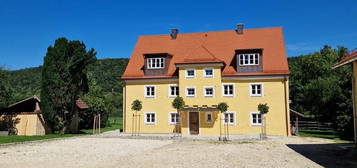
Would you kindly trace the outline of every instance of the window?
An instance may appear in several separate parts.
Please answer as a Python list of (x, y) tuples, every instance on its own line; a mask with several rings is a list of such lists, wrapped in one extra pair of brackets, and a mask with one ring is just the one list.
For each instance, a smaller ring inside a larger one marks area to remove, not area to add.
[(206, 112), (206, 123), (212, 123), (213, 121), (213, 116), (212, 112)]
[(211, 68), (207, 68), (209, 69), (204, 69), (204, 77), (207, 78), (212, 78), (213, 76), (213, 69)]
[(214, 94), (214, 88), (210, 86), (211, 87), (205, 87), (204, 90), (204, 96), (207, 97), (212, 97)]
[(147, 58), (147, 68), (150, 69), (163, 69), (164, 67), (165, 58)]
[(145, 88), (144, 93), (145, 91), (144, 95), (145, 93), (145, 97), (151, 98), (155, 97), (155, 86), (151, 85), (146, 85)]
[(223, 84), (223, 96), (233, 96), (234, 94), (234, 84)]
[(179, 94), (179, 87), (176, 85), (170, 85), (169, 88), (169, 97), (177, 97)]
[(252, 112), (251, 115), (251, 125), (261, 125), (262, 123), (262, 121), (261, 114), (257, 112)]
[(193, 87), (187, 87), (186, 90), (186, 97), (195, 97), (195, 88)]
[(194, 78), (195, 76), (195, 69), (187, 69), (186, 72), (186, 78)]
[(263, 94), (262, 95), (263, 91), (263, 87), (262, 84), (256, 83), (252, 83), (254, 84), (250, 84), (250, 96), (262, 96)]
[(153, 112), (148, 112), (146, 113), (145, 114), (145, 118), (144, 121), (145, 119), (145, 124), (156, 124), (156, 114)]
[(173, 125), (179, 124), (180, 122), (179, 115), (180, 114), (176, 112), (172, 112), (170, 113), (169, 114), (169, 123)]
[(253, 53), (255, 54), (241, 54), (237, 55), (239, 56), (239, 65), (259, 65), (259, 54), (257, 53)]
[(225, 112), (224, 115), (224, 124), (234, 125), (235, 123), (235, 113), (233, 112)]

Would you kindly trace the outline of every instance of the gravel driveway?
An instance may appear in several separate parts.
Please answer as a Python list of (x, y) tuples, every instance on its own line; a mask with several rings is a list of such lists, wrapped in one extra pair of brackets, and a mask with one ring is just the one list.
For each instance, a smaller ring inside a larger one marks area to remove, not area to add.
[(238, 141), (226, 143), (222, 143), (215, 141), (201, 141), (187, 140), (183, 141), (165, 140), (131, 139), (125, 139), (116, 137), (90, 136), (78, 137), (40, 142), (35, 142), (12, 145), (0, 146), (0, 167), (29, 168), (62, 168), (77, 167), (94, 168), (135, 167), (243, 167), (353, 167), (357, 166), (356, 162), (348, 151), (351, 150), (343, 148), (343, 144), (335, 144), (331, 141), (322, 139), (291, 137), (284, 137), (271, 139), (263, 141)]

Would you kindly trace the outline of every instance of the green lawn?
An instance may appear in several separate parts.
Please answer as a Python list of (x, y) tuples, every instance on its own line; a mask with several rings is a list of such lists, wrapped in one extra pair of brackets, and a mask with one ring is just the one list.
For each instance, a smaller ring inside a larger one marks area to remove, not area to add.
[[(87, 129), (85, 130), (79, 130), (82, 132), (79, 134), (50, 134), (42, 136), (0, 136), (0, 144), (10, 143), (19, 142), (32, 141), (48, 139), (59, 138), (64, 138), (68, 137), (79, 136), (88, 135), (92, 133), (92, 129)], [(114, 118), (115, 117), (110, 117), (112, 118), (109, 118), (110, 123), (106, 128), (102, 128), (101, 131), (102, 132), (113, 131), (111, 130), (121, 129), (122, 127), (122, 119), (118, 117)]]
[(329, 139), (333, 140), (337, 142), (351, 142), (349, 141), (341, 140), (337, 135), (335, 131), (333, 130), (299, 130), (299, 136), (304, 137), (311, 137), (320, 138)]

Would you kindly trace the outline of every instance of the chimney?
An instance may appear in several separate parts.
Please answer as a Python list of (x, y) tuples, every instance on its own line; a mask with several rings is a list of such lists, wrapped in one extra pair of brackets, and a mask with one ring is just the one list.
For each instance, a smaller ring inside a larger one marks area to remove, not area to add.
[(178, 30), (179, 29), (171, 29), (171, 34), (170, 35), (172, 40), (175, 40), (177, 38)]
[(244, 25), (242, 24), (237, 24), (236, 33), (239, 34), (243, 34)]

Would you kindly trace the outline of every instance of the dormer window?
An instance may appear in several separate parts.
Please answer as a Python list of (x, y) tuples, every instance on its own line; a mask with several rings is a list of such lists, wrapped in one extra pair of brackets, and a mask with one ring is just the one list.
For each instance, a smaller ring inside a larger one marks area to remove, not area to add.
[(259, 65), (259, 53), (251, 53), (249, 54), (240, 54), (238, 55), (239, 61), (239, 65), (243, 66), (248, 65)]
[(164, 62), (165, 64), (165, 58), (159, 57), (161, 58), (147, 58), (147, 68), (150, 69), (164, 69), (165, 65)]

